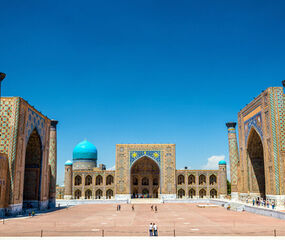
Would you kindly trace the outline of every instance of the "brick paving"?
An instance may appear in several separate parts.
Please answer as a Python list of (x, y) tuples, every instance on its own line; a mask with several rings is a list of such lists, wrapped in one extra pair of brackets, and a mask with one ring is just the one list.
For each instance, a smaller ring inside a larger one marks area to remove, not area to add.
[(181, 203), (169, 203), (165, 204), (157, 204), (158, 208), (158, 212), (151, 211), (150, 204), (134, 204), (135, 209), (133, 212), (130, 204), (122, 204), (121, 211), (116, 211), (116, 204), (104, 204), (80, 205), (32, 217), (22, 218), (7, 219), (4, 223), (0, 222), (0, 236), (41, 236), (81, 236), (147, 236), (148, 232), (148, 226), (150, 222), (155, 222), (158, 226), (159, 236), (192, 236), (259, 236), (273, 236), (275, 229), (277, 236), (285, 236), (285, 221), (269, 217), (243, 212), (239, 212), (229, 211), (221, 207), (211, 208), (198, 208), (197, 204)]

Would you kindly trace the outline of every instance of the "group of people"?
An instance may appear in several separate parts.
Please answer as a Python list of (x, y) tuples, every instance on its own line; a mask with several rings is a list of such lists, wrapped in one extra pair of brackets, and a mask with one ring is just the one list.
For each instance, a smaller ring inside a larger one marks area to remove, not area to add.
[(270, 208), (270, 205), (272, 209), (275, 209), (276, 205), (275, 206), (275, 201), (271, 201), (260, 198), (256, 198), (258, 199), (253, 199), (252, 201), (252, 205), (255, 206), (255, 205), (257, 206), (261, 206), (265, 207)]
[(117, 205), (117, 211), (120, 211), (121, 209), (121, 205)]
[(157, 212), (158, 210), (157, 206), (155, 205), (156, 206), (152, 205), (151, 206), (151, 211), (153, 211)]
[(158, 236), (158, 229), (156, 224), (154, 223), (150, 223), (149, 228), (149, 236)]

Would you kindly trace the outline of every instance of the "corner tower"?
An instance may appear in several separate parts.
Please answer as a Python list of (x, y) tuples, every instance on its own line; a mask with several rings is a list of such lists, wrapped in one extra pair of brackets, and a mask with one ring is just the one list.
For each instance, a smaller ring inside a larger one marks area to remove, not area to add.
[(220, 194), (221, 198), (225, 197), (227, 194), (227, 170), (226, 161), (222, 160), (220, 161), (219, 162), (219, 178)]
[(231, 188), (232, 192), (231, 195), (232, 199), (238, 199), (238, 190), (237, 186), (238, 182), (238, 168), (239, 156), (237, 140), (236, 131), (236, 122), (227, 122), (226, 125), (228, 129), (228, 134), (229, 152), (230, 168), (231, 184)]
[(71, 199), (72, 197), (72, 177), (73, 179), (72, 166), (73, 165), (72, 161), (69, 160), (65, 162), (65, 172), (64, 187), (65, 185), (64, 192), (64, 199)]

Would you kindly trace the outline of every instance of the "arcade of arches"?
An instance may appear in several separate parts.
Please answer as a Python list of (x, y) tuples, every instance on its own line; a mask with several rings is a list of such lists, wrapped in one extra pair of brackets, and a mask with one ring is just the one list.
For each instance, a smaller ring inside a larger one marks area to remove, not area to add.
[[(130, 200), (130, 198), (160, 198), (162, 199), (212, 197), (213, 198), (226, 195), (227, 188), (226, 169), (226, 163), (224, 162), (217, 164), (217, 168), (212, 170), (196, 170), (186, 169), (176, 170), (175, 149), (175, 144), (116, 144), (116, 162), (113, 170), (106, 170), (105, 164), (96, 165), (98, 160), (86, 159), (84, 160), (75, 160), (75, 162), (67, 161), (65, 165), (65, 190), (64, 198), (69, 199), (75, 198), (78, 199), (109, 199)], [(94, 161), (93, 167), (85, 164), (86, 160), (89, 162)], [(93, 145), (88, 142), (88, 146)]]
[(160, 189), (159, 185), (160, 171), (158, 166), (155, 161), (148, 157), (142, 157), (135, 162), (131, 168), (131, 194), (133, 198), (142, 198), (140, 197), (149, 198), (158, 198), (159, 190)]

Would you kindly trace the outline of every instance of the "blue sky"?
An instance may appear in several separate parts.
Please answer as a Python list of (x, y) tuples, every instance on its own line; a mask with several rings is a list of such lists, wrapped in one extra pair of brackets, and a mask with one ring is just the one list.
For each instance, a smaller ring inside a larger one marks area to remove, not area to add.
[(227, 132), (225, 122), (236, 121), (238, 111), (268, 86), (281, 86), (281, 80), (285, 79), (284, 68), (285, 44), (285, 1), (221, 1), (204, 0), (196, 1), (146, 1), (35, 1), (1, 1), (0, 28), (0, 70), (8, 75), (2, 85), (2, 93), (6, 96), (21, 96), (49, 117), (59, 120), (58, 131), (58, 183), (63, 184), (64, 161), (72, 158), (72, 151), (76, 144), (86, 138), (98, 148), (99, 162), (111, 167), (115, 164), (115, 143), (176, 143), (176, 165), (178, 169), (188, 166), (194, 169), (210, 166), (214, 156), (224, 156), (228, 162)]

